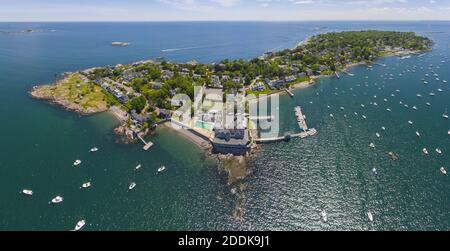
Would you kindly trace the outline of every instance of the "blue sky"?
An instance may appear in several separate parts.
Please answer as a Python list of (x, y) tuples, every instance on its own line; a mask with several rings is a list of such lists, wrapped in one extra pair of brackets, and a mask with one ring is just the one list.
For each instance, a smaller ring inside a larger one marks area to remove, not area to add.
[(163, 21), (196, 20), (251, 20), (274, 21), (299, 20), (450, 20), (450, 0), (322, 0), (0, 0), (0, 21)]

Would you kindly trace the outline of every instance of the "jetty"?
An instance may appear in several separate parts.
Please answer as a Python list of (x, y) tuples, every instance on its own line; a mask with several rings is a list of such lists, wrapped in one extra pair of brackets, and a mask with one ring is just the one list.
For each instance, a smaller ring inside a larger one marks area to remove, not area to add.
[(303, 114), (300, 106), (297, 106), (295, 109), (295, 115), (297, 119), (298, 124), (300, 129), (305, 132), (308, 130), (308, 126), (307, 126), (305, 118), (306, 118)]
[(154, 145), (151, 141), (147, 142), (139, 135), (136, 136), (144, 143), (144, 145), (143, 150), (146, 151), (147, 151)]
[(354, 74), (347, 71), (343, 71), (343, 73), (347, 74), (349, 76), (356, 76)]

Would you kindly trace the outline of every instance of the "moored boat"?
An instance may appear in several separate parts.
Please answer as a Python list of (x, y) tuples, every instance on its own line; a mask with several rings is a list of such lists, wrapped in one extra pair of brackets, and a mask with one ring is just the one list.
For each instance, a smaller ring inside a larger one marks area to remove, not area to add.
[(85, 226), (86, 222), (85, 220), (81, 220), (79, 221), (78, 221), (75, 227), (72, 231), (78, 231), (80, 230)]
[(164, 166), (160, 166), (162, 167), (158, 168), (158, 173), (161, 173), (165, 171), (166, 169), (166, 167)]
[(132, 191), (130, 190), (132, 190), (136, 187), (136, 183), (134, 182), (133, 182), (129, 185), (128, 190)]
[(62, 196), (57, 196), (53, 198), (50, 203), (54, 204), (58, 204), (62, 202), (64, 201), (62, 200), (64, 200)]
[(32, 196), (33, 195), (33, 191), (28, 189), (23, 189), (22, 192), (22, 194), (29, 196)]
[(75, 163), (74, 161), (73, 166), (78, 166), (82, 163), (81, 160), (75, 160)]

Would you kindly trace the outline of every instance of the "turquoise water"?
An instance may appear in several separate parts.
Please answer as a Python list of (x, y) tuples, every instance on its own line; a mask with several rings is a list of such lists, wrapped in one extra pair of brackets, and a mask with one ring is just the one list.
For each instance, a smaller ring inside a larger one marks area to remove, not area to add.
[[(58, 32), (40, 32), (28, 34), (0, 34), (0, 113), (3, 117), (0, 161), (0, 229), (23, 230), (70, 230), (80, 218), (87, 219), (86, 230), (315, 230), (347, 230), (351, 229), (394, 230), (450, 229), (449, 179), (438, 172), (441, 165), (450, 169), (449, 121), (442, 119), (442, 113), (450, 106), (449, 85), (430, 77), (428, 86), (420, 81), (428, 73), (430, 64), (441, 80), (450, 80), (448, 64), (440, 61), (450, 62), (449, 22), (385, 23), (370, 22), (242, 23), (0, 23), (0, 29), (56, 29)], [(123, 145), (118, 142), (112, 131), (117, 122), (110, 114), (82, 117), (28, 97), (27, 92), (33, 85), (53, 81), (54, 74), (95, 66), (130, 62), (162, 56), (175, 61), (215, 62), (223, 58), (253, 58), (268, 50), (288, 48), (316, 32), (315, 28), (324, 26), (331, 30), (372, 29), (415, 31), (432, 38), (436, 43), (434, 50), (424, 56), (407, 59), (387, 58), (381, 61), (388, 66), (357, 67), (352, 70), (354, 77), (344, 76), (340, 79), (322, 79), (314, 87), (296, 91), (293, 99), (286, 95), (280, 97), (281, 134), (298, 131), (293, 111), (295, 105), (301, 105), (308, 118), (308, 124), (320, 131), (317, 137), (263, 146), (252, 161), (253, 173), (248, 177), (243, 219), (238, 221), (231, 217), (236, 201), (213, 162), (208, 160), (191, 142), (160, 128), (156, 135), (148, 138), (156, 144), (149, 152), (142, 151), (142, 145)], [(57, 194), (65, 197), (64, 203), (56, 206), (48, 205), (48, 201)], [(110, 46), (111, 41), (130, 41), (132, 46), (120, 48)], [(35, 195), (30, 199), (18, 194), (24, 188), (34, 189)], [(393, 163), (386, 157), (390, 150), (399, 154), (400, 161)], [(90, 180), (93, 185), (89, 191), (79, 190), (81, 184)], [(328, 214), (328, 223), (320, 221), (320, 212), (325, 209)], [(156, 169), (163, 164), (168, 168), (164, 174), (156, 176)], [(75, 159), (84, 160), (79, 169), (71, 167)], [(367, 219), (368, 210), (374, 214), (375, 222), (369, 223)], [(138, 184), (134, 191), (126, 192), (131, 181)], [(426, 146), (431, 153), (425, 158), (420, 151)], [(93, 155), (87, 151), (94, 146), (101, 149)], [(440, 147), (445, 154), (438, 156), (433, 150)], [(139, 162), (143, 167), (138, 173), (133, 170)], [(393, 80), (385, 79), (386, 73), (395, 75)], [(409, 110), (400, 105), (399, 101), (409, 104)], [(368, 147), (370, 142), (377, 144), (375, 150)], [(376, 177), (371, 170), (375, 167), (379, 170)], [(422, 138), (417, 138), (414, 131), (420, 131)], [(437, 94), (433, 98), (428, 95), (432, 90)], [(383, 135), (379, 140), (375, 135), (376, 131)], [(421, 99), (416, 97), (417, 92), (423, 95)], [(408, 120), (415, 121), (411, 127)], [(377, 107), (369, 103), (378, 102)], [(418, 111), (410, 109), (415, 105)]]

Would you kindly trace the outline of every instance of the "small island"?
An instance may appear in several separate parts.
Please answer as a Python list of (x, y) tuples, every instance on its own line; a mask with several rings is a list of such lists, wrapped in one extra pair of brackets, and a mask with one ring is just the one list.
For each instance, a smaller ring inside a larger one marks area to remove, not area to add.
[[(215, 94), (220, 97), (224, 97), (228, 94), (252, 94), (260, 96), (281, 92), (290, 93), (288, 89), (305, 87), (313, 84), (314, 80), (322, 76), (339, 76), (340, 71), (346, 73), (349, 67), (360, 64), (371, 64), (381, 57), (395, 55), (401, 57), (415, 53), (422, 53), (431, 49), (433, 44), (431, 40), (411, 32), (373, 31), (352, 31), (350, 32), (335, 32), (316, 35), (301, 43), (296, 48), (275, 52), (267, 52), (263, 56), (249, 60), (226, 60), (211, 64), (201, 64), (194, 61), (186, 63), (174, 63), (162, 59), (137, 62), (132, 64), (101, 67), (65, 74), (64, 78), (52, 85), (35, 86), (31, 92), (32, 97), (48, 100), (80, 114), (87, 115), (110, 110), (122, 121), (122, 125), (116, 129), (117, 133), (124, 135), (131, 140), (140, 140), (155, 127), (165, 121), (173, 120), (175, 108), (171, 104), (171, 98), (178, 93), (186, 94), (193, 100), (195, 86), (201, 86), (206, 94)], [(217, 111), (213, 114), (206, 112), (194, 115), (192, 120), (188, 125), (182, 124), (190, 133), (189, 138), (202, 147), (212, 146), (214, 152), (225, 154), (245, 155), (251, 150), (254, 143), (248, 117), (236, 117), (236, 121), (241, 124), (234, 130), (217, 129)], [(318, 132), (307, 130), (306, 121), (303, 126), (303, 136), (313, 135)], [(298, 108), (297, 115), (302, 113)]]

